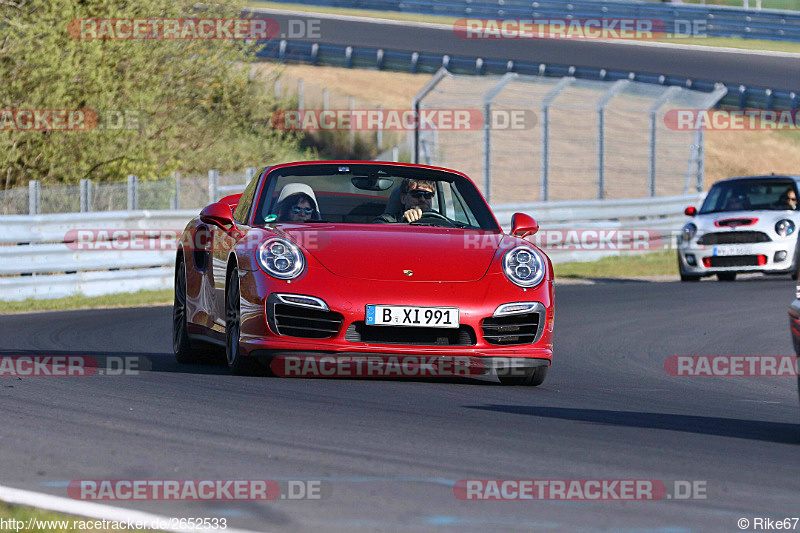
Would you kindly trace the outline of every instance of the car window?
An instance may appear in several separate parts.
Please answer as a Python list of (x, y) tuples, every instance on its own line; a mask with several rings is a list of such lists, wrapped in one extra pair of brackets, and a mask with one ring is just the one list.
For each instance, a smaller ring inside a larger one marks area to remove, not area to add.
[(700, 210), (700, 214), (731, 211), (766, 210), (785, 210), (794, 208), (788, 206), (785, 200), (787, 191), (797, 192), (794, 180), (782, 178), (774, 179), (744, 180), (736, 180), (718, 183), (711, 188)]
[(260, 178), (260, 175), (256, 175), (246, 187), (234, 212), (234, 218), (238, 223), (247, 224), (248, 222), (250, 210), (255, 196), (255, 190)]
[(285, 187), (291, 186), (291, 190), (307, 187), (312, 189), (320, 217), (307, 223), (325, 222), (332, 223), (374, 224), (377, 218), (387, 213), (396, 214), (402, 210), (401, 189), (404, 178), (434, 181), (436, 193), (432, 201), (430, 210), (442, 214), (453, 222), (452, 226), (500, 231), (487, 205), (471, 181), (458, 175), (443, 171), (365, 163), (361, 164), (337, 165), (330, 164), (289, 166), (276, 169), (269, 173), (259, 196), (256, 211), (256, 224), (278, 222), (279, 212), (278, 199)]

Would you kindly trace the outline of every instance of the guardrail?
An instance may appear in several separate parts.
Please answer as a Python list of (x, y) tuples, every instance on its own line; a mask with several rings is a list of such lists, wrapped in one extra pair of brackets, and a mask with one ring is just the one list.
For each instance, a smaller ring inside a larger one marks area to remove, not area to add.
[(736, 7), (669, 4), (641, 1), (628, 2), (591, 0), (538, 0), (533, 2), (526, 0), (449, 0), (432, 2), (420, 0), (275, 0), (279, 3), (291, 3), (332, 7), (404, 12), (461, 17), (523, 19), (553, 17), (592, 18), (645, 18), (661, 20), (665, 23), (668, 33), (673, 33), (677, 26), (678, 32), (688, 33), (685, 22), (702, 21), (705, 34), (709, 36), (790, 41), (800, 41), (800, 13), (795, 11), (740, 8)]
[[(455, 74), (484, 75), (490, 74), (501, 75), (512, 71), (521, 74), (561, 77), (570, 76), (575, 78), (608, 81), (628, 79), (645, 83), (685, 87), (705, 92), (712, 92), (716, 86), (715, 82), (676, 76), (668, 76), (649, 73), (611, 70), (591, 67), (577, 67), (573, 65), (499, 60), (468, 56), (456, 56), (395, 50), (383, 48), (361, 47), (281, 40), (264, 42), (264, 47), (257, 53), (260, 57), (275, 59), (283, 63), (294, 62), (350, 68), (362, 68), (419, 73), (434, 73), (443, 67)], [(727, 83), (728, 93), (718, 104), (743, 109), (798, 109), (800, 105), (800, 94), (788, 91), (774, 91), (768, 88), (757, 88)]]
[[(136, 248), (114, 240), (113, 230), (126, 230), (125, 235), (130, 238), (132, 230), (160, 230), (162, 237), (165, 233), (179, 236), (189, 219), (197, 215), (195, 210), (175, 211), (130, 211), (41, 215), (0, 216), (0, 226), (5, 229), (0, 236), (0, 300), (49, 299), (81, 294), (88, 296), (171, 288), (176, 244), (175, 238)], [(667, 243), (685, 221), (682, 211), (687, 205), (697, 205), (704, 195), (690, 195), (664, 198), (495, 205), (493, 209), (501, 225), (507, 230), (513, 213), (526, 212), (535, 217), (543, 230), (649, 230), (665, 237)], [(603, 256), (620, 254), (624, 251), (614, 247), (601, 249), (556, 249), (547, 253), (554, 262), (590, 261)], [(75, 230), (109, 230), (107, 246), (80, 247), (80, 234)], [(562, 242), (570, 240), (570, 231), (564, 231)], [(548, 236), (546, 243), (553, 245), (559, 244)]]

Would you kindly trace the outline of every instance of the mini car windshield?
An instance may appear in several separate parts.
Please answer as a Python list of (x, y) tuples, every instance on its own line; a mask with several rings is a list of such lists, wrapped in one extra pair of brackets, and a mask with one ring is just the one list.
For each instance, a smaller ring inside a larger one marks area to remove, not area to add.
[(797, 192), (794, 180), (785, 178), (775, 178), (777, 179), (735, 180), (723, 182), (714, 185), (709, 192), (700, 210), (700, 214), (735, 211), (778, 210), (795, 210), (797, 206)]
[[(414, 190), (410, 193), (427, 196), (430, 208), (423, 211), (423, 218), (411, 224), (500, 231), (492, 214), (480, 194), (471, 182), (458, 174), (422, 168), (375, 164), (322, 164), (287, 166), (276, 169), (269, 173), (261, 190), (255, 212), (255, 225), (285, 222), (369, 224), (380, 223), (380, 217), (403, 210), (403, 182), (414, 183), (421, 181), (433, 189), (432, 194)], [(305, 216), (287, 210), (285, 203), (299, 194), (306, 200), (301, 206), (314, 208)]]

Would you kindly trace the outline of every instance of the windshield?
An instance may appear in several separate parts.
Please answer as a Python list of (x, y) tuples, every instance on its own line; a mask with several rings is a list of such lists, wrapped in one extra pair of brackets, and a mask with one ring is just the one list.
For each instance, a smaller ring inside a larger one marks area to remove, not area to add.
[(500, 231), (488, 207), (473, 184), (461, 176), (447, 172), (420, 168), (373, 164), (317, 164), (292, 166), (277, 169), (269, 173), (260, 194), (255, 213), (255, 225), (281, 222), (374, 224), (379, 223), (406, 223), (402, 213), (412, 205), (422, 205), (423, 218), (413, 224)]
[(729, 181), (716, 184), (711, 188), (700, 210), (700, 214), (731, 211), (772, 210), (795, 210), (797, 205), (797, 193), (794, 180), (786, 178), (778, 178), (774, 179), (744, 180)]

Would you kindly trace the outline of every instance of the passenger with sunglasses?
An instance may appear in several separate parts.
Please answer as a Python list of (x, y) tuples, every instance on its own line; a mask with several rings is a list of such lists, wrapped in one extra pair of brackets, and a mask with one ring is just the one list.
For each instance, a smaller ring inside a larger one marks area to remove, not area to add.
[(282, 189), (277, 202), (278, 211), (277, 222), (306, 222), (313, 219), (319, 219), (317, 208), (317, 204), (313, 190), (309, 185), (293, 183), (287, 185)]
[(401, 184), (401, 188), (400, 201), (402, 205), (401, 211), (394, 213), (385, 213), (376, 219), (374, 223), (382, 223), (413, 222), (422, 218), (424, 212), (432, 210), (433, 200), (436, 188), (434, 181), (405, 178)]

